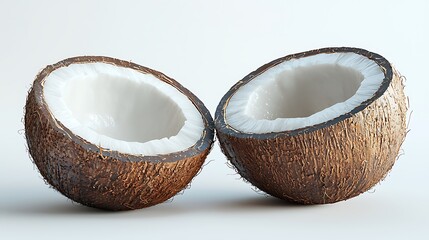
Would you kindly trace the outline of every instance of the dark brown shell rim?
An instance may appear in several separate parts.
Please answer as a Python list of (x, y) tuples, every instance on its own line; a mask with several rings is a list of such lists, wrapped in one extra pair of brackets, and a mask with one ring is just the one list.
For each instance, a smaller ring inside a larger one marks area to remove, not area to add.
[[(37, 75), (32, 87), (35, 94), (37, 104), (40, 108), (42, 113), (49, 119), (49, 123), (54, 130), (60, 132), (65, 136), (69, 136), (74, 142), (86, 150), (98, 153), (104, 157), (109, 157), (124, 161), (128, 161), (166, 162), (173, 162), (195, 156), (199, 154), (212, 146), (214, 137), (214, 125), (213, 120), (209, 111), (200, 100), (191, 92), (176, 81), (160, 72), (131, 62), (103, 56), (79, 56), (66, 59), (52, 65), (46, 67)], [(167, 154), (162, 154), (154, 156), (148, 156), (127, 154), (99, 147), (74, 134), (58, 120), (54, 118), (49, 111), (43, 95), (43, 84), (47, 76), (56, 69), (74, 64), (94, 63), (100, 62), (122, 67), (133, 69), (146, 74), (150, 74), (172, 86), (189, 98), (200, 113), (203, 119), (204, 125), (204, 129), (200, 139), (192, 146), (185, 150)]]
[[(222, 98), (216, 110), (215, 117), (215, 122), (216, 130), (224, 132), (226, 134), (242, 138), (250, 138), (265, 139), (274, 138), (282, 136), (291, 136), (308, 133), (333, 125), (348, 118), (361, 111), (381, 96), (382, 96), (391, 83), (393, 75), (392, 65), (381, 55), (359, 48), (343, 47), (331, 47), (329, 48), (323, 48), (289, 55), (272, 61), (262, 66), (249, 74), (235, 84), (231, 88)], [(380, 67), (384, 74), (384, 78), (381, 85), (372, 98), (367, 100), (349, 112), (328, 121), (315, 125), (288, 131), (265, 133), (260, 134), (243, 132), (236, 129), (226, 123), (226, 107), (229, 100), (238, 89), (252, 80), (259, 75), (271, 68), (281, 63), (294, 59), (326, 53), (337, 53), (340, 52), (352, 52), (364, 56), (377, 63)]]

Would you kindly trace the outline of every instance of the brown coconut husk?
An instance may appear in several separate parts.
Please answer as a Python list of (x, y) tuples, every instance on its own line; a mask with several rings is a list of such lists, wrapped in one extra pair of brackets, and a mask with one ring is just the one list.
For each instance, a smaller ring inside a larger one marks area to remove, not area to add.
[[(198, 98), (176, 81), (157, 71), (129, 62), (107, 57), (100, 57), (86, 56), (67, 59), (53, 65), (48, 66), (38, 74), (28, 95), (25, 108), (25, 135), (27, 140), (29, 152), (41, 174), (47, 182), (64, 195), (76, 202), (89, 206), (103, 209), (118, 210), (136, 209), (151, 206), (165, 201), (186, 187), (200, 169), (212, 146), (214, 134), (213, 121), (208, 110)], [(134, 69), (141, 72), (151, 74), (176, 88), (190, 99), (201, 114), (205, 127), (202, 136), (195, 145), (183, 151), (155, 156), (140, 156), (128, 154), (101, 148), (77, 136), (55, 118), (49, 110), (43, 95), (43, 85), (46, 77), (53, 71), (61, 67), (77, 63), (90, 63), (93, 62), (101, 62), (123, 67)]]
[[(223, 152), (242, 177), (261, 190), (276, 197), (287, 200), (304, 204), (313, 204), (332, 203), (354, 197), (368, 190), (384, 178), (394, 164), (406, 135), (407, 128), (406, 123), (407, 99), (404, 93), (404, 85), (401, 76), (386, 59), (379, 55), (362, 49), (352, 48), (326, 48), (290, 55), (273, 61), (265, 65), (248, 75), (231, 88), (222, 99), (216, 111), (215, 124), (219, 141)], [(324, 123), (290, 131), (261, 134), (243, 133), (227, 124), (226, 117), (226, 107), (233, 94), (242, 86), (260, 74), (282, 62), (297, 58), (324, 53), (334, 53), (336, 52), (353, 52), (367, 57), (377, 63), (384, 73), (385, 77), (379, 89), (372, 98), (367, 100), (350, 112)]]

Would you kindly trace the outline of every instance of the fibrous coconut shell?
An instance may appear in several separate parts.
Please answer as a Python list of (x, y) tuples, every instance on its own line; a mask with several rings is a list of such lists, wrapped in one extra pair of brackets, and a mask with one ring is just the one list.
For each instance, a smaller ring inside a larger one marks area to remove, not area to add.
[[(277, 59), (261, 67), (245, 77), (231, 88), (222, 99), (217, 108), (215, 119), (218, 139), (223, 152), (241, 176), (259, 189), (269, 194), (282, 199), (305, 204), (313, 204), (332, 203), (354, 197), (368, 190), (384, 178), (394, 164), (406, 135), (406, 125), (407, 99), (404, 93), (403, 77), (395, 70), (389, 62), (380, 55), (361, 49), (360, 48), (325, 48), (291, 55)], [(230, 98), (239, 88), (270, 68), (288, 60), (324, 53), (335, 53), (338, 52), (351, 52), (362, 55), (376, 62), (382, 70), (385, 77), (378, 91), (369, 99), (351, 111), (339, 117), (320, 124), (289, 131), (260, 134), (244, 133), (228, 125), (226, 118), (226, 107)]]
[[(87, 56), (67, 59), (53, 65), (49, 65), (38, 74), (28, 95), (25, 108), (25, 135), (27, 140), (29, 152), (44, 179), (57, 190), (74, 201), (93, 207), (114, 210), (123, 210), (136, 209), (151, 206), (165, 201), (186, 187), (200, 169), (212, 146), (214, 134), (213, 122), (209, 112), (199, 99), (176, 81), (157, 71), (129, 62), (107, 57), (91, 57)], [(190, 99), (201, 114), (204, 122), (204, 130), (200, 138), (195, 145), (183, 151), (155, 156), (140, 156), (122, 153), (101, 148), (75, 135), (53, 116), (44, 100), (43, 91), (44, 79), (55, 69), (77, 63), (90, 63), (93, 62), (101, 62), (134, 69), (141, 72), (151, 74), (176, 88)]]

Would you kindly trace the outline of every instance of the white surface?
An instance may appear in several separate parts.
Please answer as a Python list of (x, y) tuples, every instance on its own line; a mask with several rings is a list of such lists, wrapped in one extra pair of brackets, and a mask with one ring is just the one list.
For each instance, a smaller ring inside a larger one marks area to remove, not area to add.
[[(124, 238), (147, 239), (362, 239), (429, 239), (429, 192), (427, 188), (429, 163), (426, 150), (429, 117), (427, 92), (429, 88), (427, 64), (428, 49), (429, 1), (244, 1), (81, 1), (0, 1), (0, 63), (1, 69), (0, 88), (1, 122), (0, 147), (2, 151), (0, 174), (0, 239), (120, 239)], [(196, 94), (213, 113), (221, 97), (237, 81), (266, 62), (288, 54), (327, 46), (351, 46), (364, 48), (381, 54), (389, 60), (407, 77), (406, 88), (413, 112), (408, 136), (403, 147), (404, 153), (384, 181), (371, 191), (348, 201), (326, 206), (296, 206), (259, 195), (255, 192), (226, 166), (226, 161), (217, 144), (207, 160), (208, 164), (194, 180), (191, 187), (171, 202), (138, 211), (116, 213), (102, 212), (76, 205), (45, 185), (26, 153), (21, 121), (26, 92), (38, 71), (46, 65), (75, 55), (106, 55), (132, 61), (161, 71), (178, 80)]]
[(201, 115), (191, 101), (180, 91), (150, 74), (144, 74), (135, 70), (104, 63), (89, 63), (85, 64), (74, 64), (56, 69), (45, 78), (43, 91), (45, 99), (51, 113), (62, 123), (75, 134), (98, 146), (108, 149), (135, 155), (155, 155), (182, 151), (194, 145), (202, 136), (204, 125)]
[(335, 53), (325, 54), (316, 55), (289, 60), (275, 66), (262, 73), (243, 86), (233, 94), (228, 103), (226, 110), (226, 122), (235, 129), (249, 133), (266, 133), (293, 130), (326, 122), (349, 112), (373, 96), (380, 86), (385, 76), (378, 64), (364, 56), (353, 53)]

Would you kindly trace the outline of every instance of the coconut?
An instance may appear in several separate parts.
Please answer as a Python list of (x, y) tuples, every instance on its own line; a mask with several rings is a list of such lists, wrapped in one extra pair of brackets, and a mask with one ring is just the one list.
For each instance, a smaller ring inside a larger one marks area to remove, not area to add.
[(47, 67), (38, 74), (28, 95), (25, 108), (25, 132), (29, 151), (35, 164), (46, 181), (61, 193), (74, 201), (89, 206), (103, 209), (120, 210), (136, 209), (150, 206), (167, 200), (186, 187), (200, 169), (213, 144), (214, 130), (213, 121), (209, 112), (200, 100), (188, 90), (171, 78), (157, 71), (129, 62), (107, 57), (93, 56), (87, 56), (67, 59)]
[(400, 147), (406, 135), (406, 116), (407, 106), (402, 77), (386, 59), (379, 55), (362, 49), (341, 47), (339, 48), (326, 48), (294, 54), (277, 59), (263, 66), (246, 76), (229, 90), (219, 103), (215, 116), (215, 125), (219, 141), (223, 152), (242, 177), (261, 190), (276, 197), (304, 204), (315, 204), (332, 203), (354, 197), (368, 190), (385, 177), (397, 158)]

